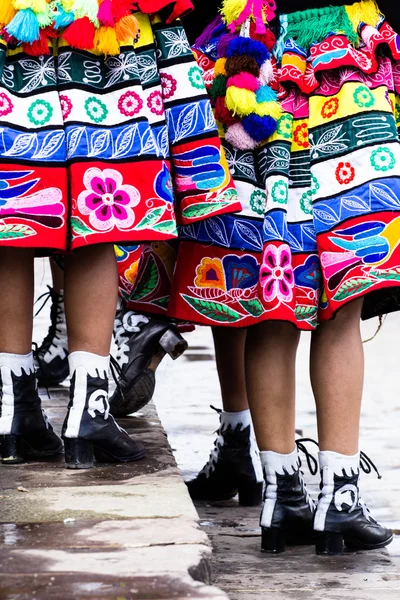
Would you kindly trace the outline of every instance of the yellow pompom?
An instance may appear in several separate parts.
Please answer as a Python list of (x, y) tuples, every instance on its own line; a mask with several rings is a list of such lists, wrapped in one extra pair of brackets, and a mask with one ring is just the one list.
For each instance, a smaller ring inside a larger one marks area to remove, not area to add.
[(377, 4), (374, 0), (357, 2), (351, 5), (344, 6), (350, 21), (352, 24), (354, 31), (358, 31), (359, 25), (362, 23), (366, 23), (376, 28), (381, 18), (381, 14)]
[(118, 41), (115, 29), (111, 27), (102, 26), (96, 30), (94, 41), (94, 46), (95, 50), (104, 55), (115, 55), (119, 54), (120, 50), (120, 45)]
[(265, 102), (257, 103), (256, 108), (253, 112), (261, 117), (268, 116), (272, 117), (275, 120), (279, 120), (282, 113), (282, 110), (278, 102), (272, 101)]
[(228, 25), (237, 20), (245, 8), (247, 4), (248, 0), (224, 0), (221, 10), (222, 15), (224, 20)]
[(16, 14), (16, 10), (13, 6), (11, 0), (1, 0), (0, 5), (0, 24), (2, 25), (6, 25), (11, 22), (11, 21), (14, 17)]
[(257, 102), (255, 93), (249, 90), (243, 88), (239, 88), (235, 86), (231, 86), (227, 88), (226, 97), (226, 104), (228, 109), (235, 115), (237, 114), (242, 117), (255, 112), (257, 106)]
[(216, 62), (214, 68), (214, 76), (217, 77), (218, 75), (222, 75), (226, 76), (227, 75), (225, 65), (226, 67), (226, 63), (227, 59), (225, 58), (219, 58)]

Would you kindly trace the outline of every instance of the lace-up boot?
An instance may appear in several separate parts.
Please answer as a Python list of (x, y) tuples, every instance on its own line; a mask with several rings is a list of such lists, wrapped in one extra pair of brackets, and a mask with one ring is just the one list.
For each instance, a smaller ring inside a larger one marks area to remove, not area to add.
[(111, 413), (116, 417), (123, 417), (138, 411), (144, 407), (153, 397), (155, 386), (155, 372), (161, 361), (167, 353), (174, 359), (178, 358), (187, 348), (187, 343), (175, 326), (168, 322), (145, 316), (126, 309), (121, 300), (115, 318), (114, 337), (118, 349), (117, 360), (121, 368), (121, 372), (116, 389), (110, 399)]
[(214, 409), (220, 414), (220, 426), (217, 432), (218, 436), (216, 440), (208, 462), (194, 480), (187, 482), (190, 495), (194, 499), (213, 501), (217, 501), (230, 499), (239, 493), (239, 503), (244, 506), (256, 506), (262, 502), (263, 478), (259, 454), (254, 434), (249, 410), (236, 413), (230, 413)]
[[(379, 525), (372, 517), (369, 510), (361, 498), (359, 487), (360, 467), (360, 455), (346, 456), (333, 452), (325, 451), (319, 453), (319, 458), (321, 474), (321, 491), (315, 516), (314, 528), (317, 536), (316, 553), (332, 555), (341, 554), (343, 550), (343, 545), (350, 549), (357, 550), (368, 550), (386, 547), (393, 539), (393, 532)], [(370, 464), (376, 469), (372, 462), (364, 455), (364, 462), (367, 458), (367, 468), (363, 467), (366, 472), (371, 472)]]
[(134, 441), (127, 432), (120, 428), (109, 412), (108, 391), (108, 380), (109, 358), (100, 356), (85, 352), (72, 352), (69, 357), (71, 380), (70, 402), (68, 409), (68, 413), (63, 426), (63, 436), (65, 448), (65, 459), (67, 468), (74, 469), (84, 469), (93, 467), (95, 458), (98, 462), (129, 462), (138, 460), (144, 457), (145, 451), (141, 443)]
[[(51, 299), (50, 321), (51, 321), (48, 333), (35, 353), (36, 371), (38, 382), (40, 386), (48, 387), (58, 385), (64, 381), (67, 377), (69, 372), (68, 357), (68, 340), (65, 313), (64, 304), (64, 291), (57, 292), (53, 289), (49, 287), (49, 292), (39, 298), (46, 297), (42, 307)], [(40, 310), (35, 314), (39, 314)]]
[(50, 457), (59, 454), (62, 450), (62, 442), (54, 432), (41, 406), (41, 401), (38, 393), (32, 354), (22, 355), (0, 353), (0, 436), (2, 437), (1, 452), (3, 464), (13, 464), (20, 463), (26, 460)]
[[(266, 485), (265, 489), (264, 502), (260, 522), (262, 530), (262, 542), (261, 551), (269, 553), (280, 553), (285, 551), (287, 545), (304, 545), (314, 543), (313, 524), (315, 505), (309, 494), (303, 479), (303, 475), (300, 469), (301, 463), (297, 448), (290, 454), (281, 454), (270, 451), (264, 451), (260, 452)], [(309, 463), (311, 471), (310, 458)]]

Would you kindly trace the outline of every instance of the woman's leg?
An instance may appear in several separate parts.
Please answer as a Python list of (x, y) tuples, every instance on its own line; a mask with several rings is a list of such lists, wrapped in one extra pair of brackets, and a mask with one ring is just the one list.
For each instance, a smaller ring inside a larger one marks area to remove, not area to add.
[(69, 346), (70, 353), (77, 351), (84, 351), (103, 356), (109, 356), (118, 296), (118, 283), (117, 264), (112, 244), (85, 247), (66, 257), (65, 262), (65, 307), (67, 319)]
[(288, 454), (293, 451), (295, 444), (295, 366), (297, 349), (301, 333), (289, 323), (275, 322), (266, 322), (248, 329), (246, 344), (246, 375), (248, 399), (252, 415), (257, 440), (260, 450)]
[(245, 374), (245, 349), (247, 329), (228, 328), (220, 327), (212, 327), (215, 350), (217, 367), (221, 392), (223, 408), (224, 411), (233, 413), (248, 410), (248, 405)]
[(328, 450), (347, 455), (355, 455), (359, 449), (359, 425), (364, 376), (364, 354), (360, 328), (360, 323), (363, 300), (359, 300), (351, 303), (341, 309), (333, 320), (321, 324), (312, 336), (310, 363), (310, 373), (312, 386), (316, 403), (317, 413), (319, 443), (321, 451)]
[(34, 288), (34, 250), (17, 248), (0, 247), (0, 280), (2, 284), (2, 290), (0, 296), (0, 316), (1, 320), (0, 335), (0, 352), (25, 355), (31, 352), (32, 346), (33, 314)]
[(53, 283), (52, 287), (54, 291), (58, 294), (64, 289), (64, 271), (58, 265), (54, 260), (50, 259), (50, 265), (52, 276), (52, 283)]

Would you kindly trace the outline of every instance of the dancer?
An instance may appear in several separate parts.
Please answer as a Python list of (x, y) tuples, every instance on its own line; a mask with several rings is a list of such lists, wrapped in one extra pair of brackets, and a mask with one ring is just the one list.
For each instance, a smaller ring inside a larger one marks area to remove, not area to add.
[[(359, 425), (363, 378), (363, 354), (359, 321), (397, 309), (398, 273), (400, 266), (400, 148), (396, 125), (400, 40), (374, 2), (303, 2), (304, 12), (294, 12), (297, 3), (280, 1), (279, 38), (275, 44), (273, 28), (275, 8), (274, 2), (233, 2), (224, 0), (223, 21), (219, 18), (205, 31), (198, 44), (199, 62), (205, 69), (230, 164), (244, 208), (242, 214), (212, 219), (190, 228), (183, 227), (169, 314), (204, 324), (236, 327), (250, 326), (246, 338), (246, 387), (264, 471), (266, 494), (261, 518), (263, 551), (276, 553), (284, 550), (286, 542), (310, 543), (316, 538), (317, 553), (339, 554), (343, 547), (368, 550), (390, 544), (393, 532), (375, 523), (359, 494)], [(317, 411), (320, 451), (321, 493), (316, 506), (304, 485), (295, 443), (295, 359), (301, 329), (312, 331), (310, 370)], [(282, 110), (280, 117), (273, 103), (278, 84)], [(276, 131), (269, 131), (278, 117)]]
[[(129, 462), (143, 457), (145, 449), (118, 427), (109, 413), (108, 394), (109, 353), (117, 300), (117, 270), (113, 244), (130, 244), (148, 240), (167, 240), (176, 237), (173, 187), (176, 191), (177, 218), (183, 223), (195, 222), (206, 214), (220, 214), (241, 209), (223, 158), (200, 73), (180, 24), (174, 20), (189, 3), (166, 1), (162, 19), (154, 14), (153, 2), (140, 2), (140, 12), (132, 15), (133, 2), (89, 1), (84, 4), (64, 1), (57, 4), (33, 1), (20, 8), (17, 2), (1, 3), (0, 22), (4, 25), (0, 47), (2, 71), (0, 118), (2, 124), (0, 190), (2, 200), (0, 234), (0, 273), (7, 286), (0, 299), (1, 319), (0, 349), (2, 462), (8, 464), (59, 453), (62, 445), (41, 409), (31, 357), (34, 253), (69, 252), (65, 259), (65, 304), (70, 356), (71, 398), (63, 430), (67, 468), (89, 468), (95, 460)], [(174, 185), (171, 178), (171, 161), (174, 165)]]

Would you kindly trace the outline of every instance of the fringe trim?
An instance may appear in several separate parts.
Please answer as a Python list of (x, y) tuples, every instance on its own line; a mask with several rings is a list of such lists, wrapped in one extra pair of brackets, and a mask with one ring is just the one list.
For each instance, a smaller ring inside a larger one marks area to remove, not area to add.
[[(329, 34), (334, 32), (344, 34), (352, 44), (356, 45), (359, 40), (358, 31), (353, 26), (344, 6), (337, 7), (328, 7), (321, 9), (312, 9), (304, 11), (300, 11), (287, 15), (288, 29), (287, 27), (286, 39), (292, 39), (302, 48), (308, 51), (313, 44), (322, 42)], [(369, 2), (363, 2), (359, 4), (369, 4)]]

